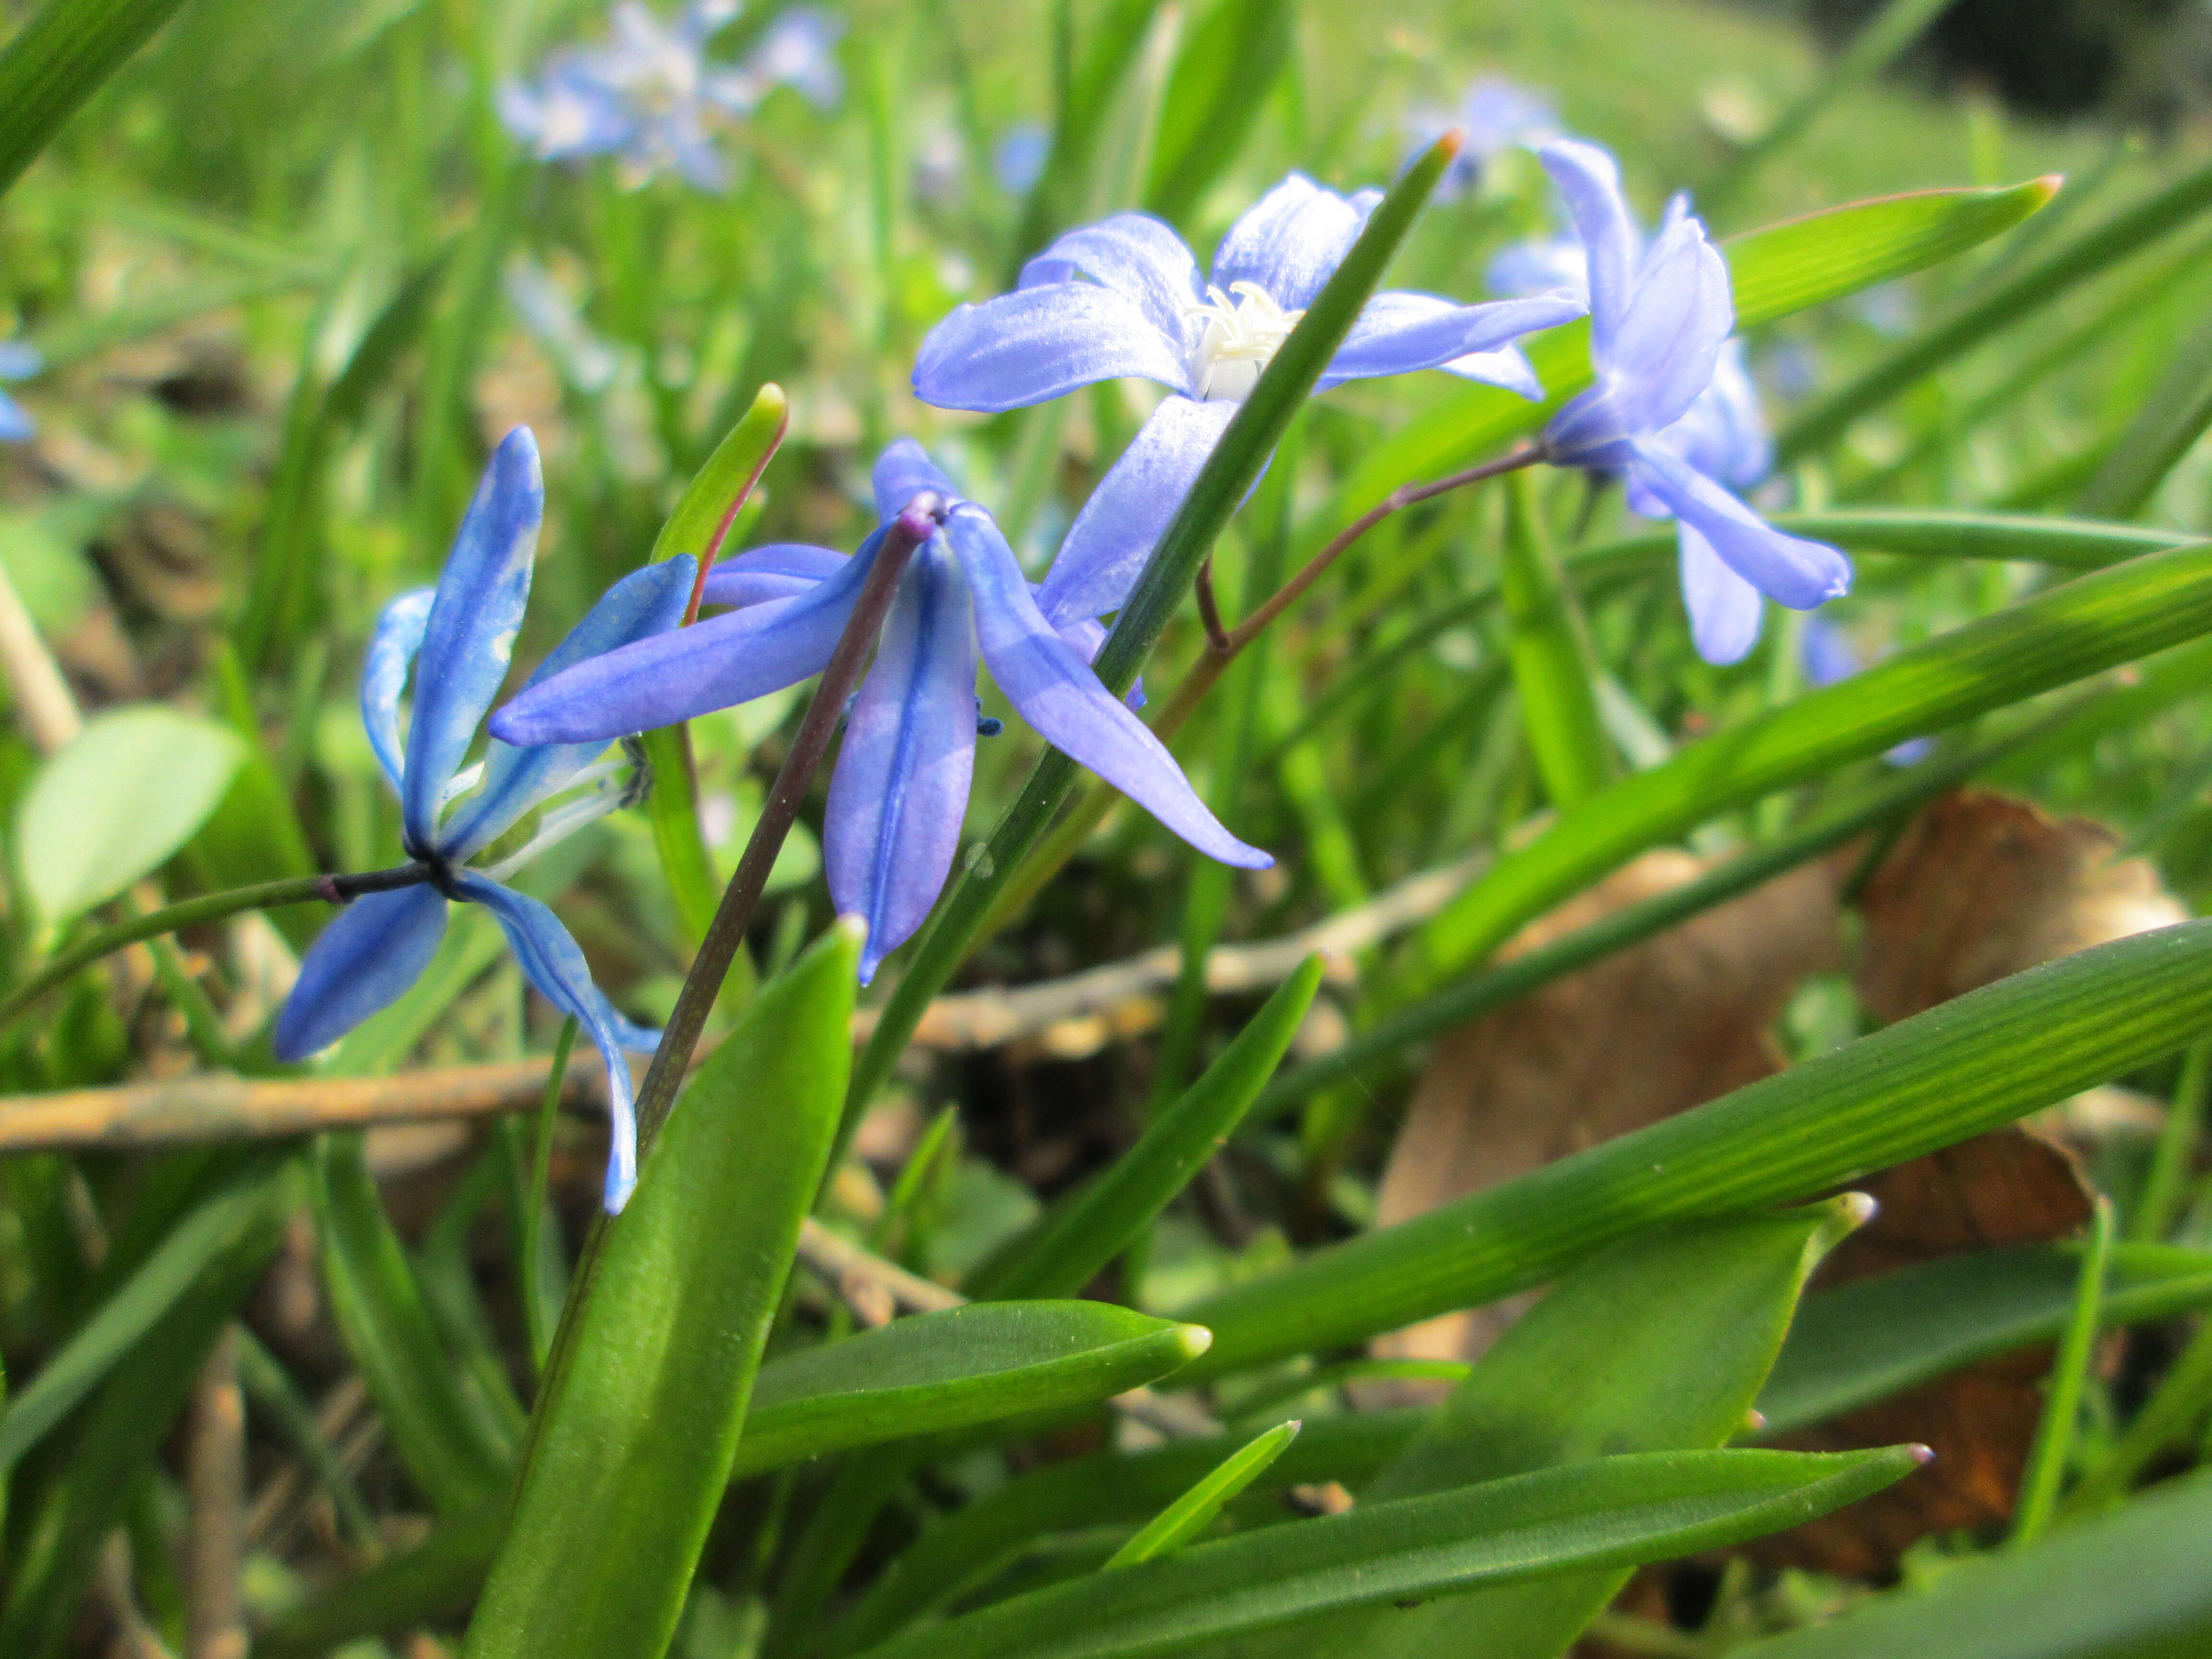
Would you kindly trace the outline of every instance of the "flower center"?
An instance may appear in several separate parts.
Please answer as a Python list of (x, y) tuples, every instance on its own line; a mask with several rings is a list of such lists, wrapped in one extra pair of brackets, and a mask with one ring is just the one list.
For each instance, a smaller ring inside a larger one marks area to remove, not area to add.
[(1209, 284), (1206, 301), (1188, 307), (1186, 315), (1204, 319), (1205, 325), (1193, 356), (1191, 372), (1198, 398), (1203, 401), (1242, 401), (1252, 391), (1266, 366), (1305, 313), (1283, 310), (1261, 286), (1249, 281), (1232, 283), (1229, 295)]

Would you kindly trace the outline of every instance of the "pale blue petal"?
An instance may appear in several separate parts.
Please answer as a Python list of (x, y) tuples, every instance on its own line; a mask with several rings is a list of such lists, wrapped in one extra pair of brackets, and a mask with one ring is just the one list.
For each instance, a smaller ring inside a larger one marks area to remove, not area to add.
[(652, 730), (774, 692), (817, 673), (830, 659), (883, 538), (878, 530), (836, 575), (798, 597), (759, 604), (593, 657), (526, 690), (492, 717), (492, 735), (510, 744), (580, 743)]
[(36, 436), (35, 424), (15, 400), (3, 392), (0, 392), (0, 441), (18, 442), (28, 441)]
[(922, 400), (939, 407), (993, 412), (1041, 403), (1093, 383), (1125, 377), (1151, 379), (1177, 391), (1191, 391), (1188, 356), (1179, 340), (1163, 334), (1133, 301), (1091, 283), (1069, 283), (1024, 289), (956, 309), (933, 328), (921, 345), (913, 377), (914, 391)]
[(1651, 441), (1673, 451), (1693, 468), (1734, 488), (1743, 489), (1758, 483), (1771, 467), (1771, 448), (1758, 393), (1745, 364), (1742, 340), (1732, 337), (1722, 345), (1711, 383), (1678, 420)]
[(1600, 382), (1613, 388), (1617, 407), (1630, 432), (1654, 434), (1679, 419), (1711, 381), (1721, 346), (1735, 326), (1727, 264), (1706, 240), (1698, 221), (1686, 218), (1677, 222), (1654, 246), (1636, 282), (1630, 304), (1620, 321), (1610, 361), (1601, 366)]
[(629, 1052), (650, 1054), (657, 1050), (663, 1035), (661, 1030), (642, 1026), (623, 1017), (617, 1011), (613, 1017), (615, 1033), (621, 1046)]
[(399, 733), (398, 708), (411, 665), (421, 646), (435, 596), (435, 589), (424, 588), (405, 592), (391, 601), (379, 616), (368, 647), (361, 689), (361, 707), (364, 726), (373, 750), (395, 791), (402, 788), (404, 745)]
[(1231, 227), (1215, 252), (1211, 283), (1226, 291), (1237, 281), (1253, 282), (1285, 311), (1308, 307), (1353, 245), (1382, 192), (1364, 189), (1348, 198), (1320, 185), (1303, 173), (1292, 172)]
[(277, 1058), (289, 1062), (303, 1061), (394, 1001), (420, 976), (435, 952), (446, 927), (447, 901), (435, 888), (424, 884), (362, 896), (343, 908), (318, 936), (301, 962), (300, 975), (276, 1019), (272, 1046)]
[[(1109, 631), (1104, 623), (1094, 617), (1054, 624), (1054, 631), (1073, 649), (1086, 665), (1094, 665)], [(1122, 701), (1133, 710), (1141, 710), (1147, 705), (1141, 673), (1133, 682)], [(1031, 589), (1033, 598), (1042, 591), (1033, 583)]]
[(1024, 267), (1018, 286), (1027, 289), (1085, 277), (1135, 302), (1162, 335), (1177, 343), (1186, 355), (1195, 346), (1200, 329), (1193, 325), (1190, 311), (1206, 299), (1195, 260), (1180, 236), (1165, 223), (1146, 214), (1126, 213), (1064, 234)]
[(1805, 618), (1801, 636), (1801, 662), (1804, 678), (1811, 687), (1820, 688), (1838, 683), (1858, 672), (1860, 665), (1856, 655), (1843, 630), (1817, 615)]
[(632, 1079), (623, 1054), (623, 1033), (629, 1023), (620, 1018), (592, 981), (581, 951), (553, 912), (544, 904), (471, 871), (456, 872), (456, 886), (467, 899), (482, 904), (496, 917), (526, 977), (559, 1011), (575, 1018), (599, 1051), (605, 1065), (611, 1115), (611, 1148), (604, 1188), (604, 1206), (611, 1214), (620, 1212), (636, 1179), (636, 1139)]
[(958, 846), (971, 782), (975, 742), (975, 648), (969, 604), (945, 537), (940, 533), (916, 551), (902, 580), (869, 672), (852, 707), (828, 798), (823, 843), (829, 889), (838, 914), (860, 914), (869, 925), (859, 977), (869, 982), (882, 960), (920, 928), (941, 891)]
[(1546, 427), (1540, 441), (1547, 460), (1556, 465), (1614, 469), (1627, 465), (1634, 457), (1637, 434), (1631, 422), (1633, 401), (1622, 399), (1620, 386), (1608, 380), (1586, 389), (1562, 407)]
[(1446, 373), (1510, 391), (1531, 401), (1541, 401), (1546, 394), (1534, 368), (1518, 347), (1510, 345), (1492, 351), (1468, 354), (1439, 366)]
[(1353, 379), (1381, 377), (1445, 366), (1470, 355), (1494, 351), (1527, 333), (1559, 325), (1583, 314), (1584, 307), (1571, 296), (1552, 295), (1465, 306), (1438, 296), (1416, 293), (1385, 292), (1371, 297), (1319, 381), (1322, 391)]
[(1719, 665), (1736, 663), (1749, 653), (1760, 631), (1763, 602), (1759, 589), (1728, 566), (1700, 532), (1686, 521), (1679, 525), (1680, 580), (1696, 647), (1703, 659)]
[(791, 85), (818, 109), (833, 109), (842, 95), (842, 82), (834, 48), (843, 30), (843, 22), (817, 6), (799, 6), (780, 14), (764, 32), (747, 58), (745, 68), (750, 76), (764, 88), (778, 84)]
[(887, 446), (872, 469), (872, 490), (880, 520), (887, 522), (900, 514), (916, 496), (926, 492), (935, 492), (948, 507), (963, 498), (950, 479), (934, 465), (921, 445), (912, 438), (902, 438)]
[(1492, 293), (1521, 298), (1554, 291), (1570, 294), (1587, 303), (1589, 288), (1587, 258), (1579, 240), (1568, 236), (1528, 240), (1508, 246), (1493, 258), (1486, 271), (1485, 284)]
[(45, 366), (43, 356), (34, 347), (21, 340), (0, 341), (0, 380), (18, 380), (32, 377), (40, 373)]
[(1056, 625), (1115, 611), (1127, 599), (1151, 552), (1241, 404), (1225, 400), (1202, 402), (1172, 395), (1164, 399), (1080, 510), (1041, 586), (1037, 606)]
[[(487, 756), (482, 791), (461, 803), (441, 833), (441, 848), (453, 861), (465, 860), (495, 840), (531, 808), (563, 787), (606, 747), (604, 740), (518, 747), (494, 739)], [(632, 642), (665, 634), (677, 626), (687, 605), (696, 567), (693, 556), (683, 554), (642, 567), (615, 584), (535, 670), (526, 685), (536, 685), (583, 661)]]
[(800, 544), (772, 544), (718, 561), (708, 574), (702, 596), (705, 604), (726, 606), (743, 606), (802, 594), (842, 569), (849, 556), (825, 548)]
[(1769, 597), (1793, 608), (1809, 609), (1848, 592), (1851, 576), (1850, 562), (1838, 549), (1777, 531), (1717, 483), (1655, 445), (1638, 453), (1632, 466), (1637, 483), (1700, 533), (1726, 564)]
[(1078, 653), (1048, 624), (1032, 599), (1011, 549), (988, 515), (972, 505), (957, 509), (945, 532), (957, 555), (972, 597), (981, 652), (1000, 688), (1042, 737), (1138, 802), (1169, 829), (1201, 852), (1237, 867), (1267, 868), (1271, 857), (1231, 836), (1198, 798), (1168, 750), (1131, 711), (1109, 692)]
[(1564, 198), (1585, 251), (1591, 313), (1592, 356), (1601, 369), (1609, 362), (1614, 336), (1629, 303), (1642, 252), (1641, 240), (1621, 191), (1618, 165), (1603, 149), (1584, 141), (1559, 139), (1538, 146), (1537, 154)]
[(517, 427), (498, 447), (486, 469), (442, 572), (416, 659), (414, 696), (402, 783), (404, 838), (412, 849), (435, 846), (438, 813), (443, 792), (463, 760), (503, 679), (527, 600), (544, 497), (538, 450), (528, 428)]

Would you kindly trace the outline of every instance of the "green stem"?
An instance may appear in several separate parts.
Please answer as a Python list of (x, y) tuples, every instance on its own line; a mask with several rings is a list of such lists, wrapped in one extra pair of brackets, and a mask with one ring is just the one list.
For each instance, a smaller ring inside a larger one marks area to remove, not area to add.
[(2128, 1232), (2131, 1240), (2153, 1243), (2163, 1240), (2177, 1218), (2189, 1170), (2204, 1117), (2208, 1096), (2212, 1094), (2212, 1037), (2195, 1044), (2187, 1053)]
[(2045, 1530), (2053, 1515), (2075, 1440), (2084, 1388), (2100, 1320), (2112, 1231), (2111, 1203), (2100, 1195), (2095, 1201), (2090, 1238), (2083, 1255), (2072, 1316), (2051, 1371), (2048, 1391), (2023, 1479), (2010, 1541), (2016, 1546), (2030, 1543)]

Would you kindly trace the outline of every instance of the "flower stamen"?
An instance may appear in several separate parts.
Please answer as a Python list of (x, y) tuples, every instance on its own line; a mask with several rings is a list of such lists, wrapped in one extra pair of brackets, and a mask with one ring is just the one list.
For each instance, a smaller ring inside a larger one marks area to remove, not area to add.
[(1206, 301), (1187, 307), (1185, 316), (1204, 319), (1204, 326), (1193, 355), (1191, 374), (1197, 398), (1202, 401), (1242, 401), (1252, 390), (1267, 365), (1304, 314), (1304, 310), (1285, 310), (1256, 283), (1240, 281), (1232, 283), (1228, 294), (1209, 283)]

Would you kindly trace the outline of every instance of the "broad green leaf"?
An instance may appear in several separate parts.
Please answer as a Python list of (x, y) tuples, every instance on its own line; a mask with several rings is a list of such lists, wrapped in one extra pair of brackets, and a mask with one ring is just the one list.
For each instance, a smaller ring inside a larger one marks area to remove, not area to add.
[(2212, 165), (2196, 169), (2090, 231), (1978, 291), (1971, 293), (1922, 332), (1896, 347), (1853, 380), (1831, 392), (1792, 421), (1777, 439), (1777, 462), (1783, 466), (1833, 441), (1858, 417), (1929, 373), (2064, 293), (2196, 219), (2212, 202)]
[[(1806, 1279), (1821, 1255), (1868, 1213), (1864, 1201), (1847, 1199), (1790, 1212), (1662, 1231), (1620, 1245), (1574, 1270), (1504, 1334), (1375, 1482), (1359, 1494), (1364, 1503), (1396, 1499), (1616, 1453), (1719, 1449), (1736, 1435), (1790, 1325)], [(1421, 1659), (1552, 1659), (1618, 1594), (1626, 1573), (1603, 1569), (1456, 1597), (1405, 1613), (1352, 1614), (1284, 1634), (1279, 1651), (1356, 1652), (1366, 1659), (1417, 1655)]]
[(7, 190), (74, 113), (176, 10), (181, 0), (49, 0), (0, 52), (0, 193)]
[(217, 722), (152, 703), (115, 709), (94, 716), (78, 736), (43, 765), (18, 808), (15, 829), (17, 855), (29, 896), (43, 921), (63, 922), (118, 893), (175, 854), (215, 810), (246, 756), (246, 746), (234, 732)]
[(1058, 1213), (1018, 1257), (981, 1276), (970, 1290), (975, 1297), (1004, 1299), (1073, 1294), (1135, 1239), (1224, 1142), (1280, 1062), (1309, 1008), (1320, 981), (1322, 961), (1314, 955), (1285, 981), (1197, 1082), (1152, 1122), (1137, 1144), (1078, 1198)]
[(1085, 1302), (1005, 1302), (970, 1305), (902, 1319), (874, 1331), (781, 1358), (760, 1368), (732, 1473), (742, 1475), (826, 1453), (1018, 1415), (1091, 1403), (1168, 1375), (1205, 1350), (1206, 1332), (1106, 1304)]
[(515, 1450), (508, 1425), (453, 1356), (441, 1335), (407, 1253), (385, 1212), (379, 1188), (367, 1170), (358, 1132), (328, 1135), (316, 1146), (312, 1183), (324, 1281), (335, 1320), (408, 1472), (435, 1510), (447, 1518), (460, 1515), (505, 1488)]
[(284, 1218), (296, 1195), (289, 1165), (264, 1163), (247, 1170), (169, 1228), (155, 1249), (47, 1362), (12, 1391), (4, 1417), (0, 1417), (0, 1477), (103, 1381), (112, 1370), (216, 1264)]
[(2212, 1533), (2212, 1472), (2202, 1471), (2156, 1489), (2119, 1509), (2064, 1528), (2028, 1547), (1954, 1561), (1924, 1588), (1890, 1592), (1863, 1601), (1831, 1622), (1733, 1650), (1742, 1659), (2187, 1659), (2212, 1650), (2212, 1553), (2203, 1546)]
[(1233, 162), (1290, 52), (1293, 9), (1283, 0), (1218, 0), (1192, 29), (1169, 77), (1143, 206), (1147, 212), (1180, 224), (1190, 216), (1210, 187)]
[(2132, 937), (2000, 981), (1655, 1126), (1613, 1139), (1400, 1224), (1322, 1249), (1267, 1276), (1204, 1299), (1184, 1314), (1215, 1332), (1215, 1345), (1188, 1376), (1220, 1374), (1308, 1350), (1339, 1346), (1454, 1309), (1478, 1305), (1547, 1281), (1595, 1249), (1661, 1222), (1723, 1215), (1803, 1197), (2004, 1123), (2184, 1046), (2212, 1024), (2212, 921), (2197, 921)]
[(1261, 1530), (1188, 1548), (1175, 1556), (1032, 1592), (869, 1649), (869, 1659), (1110, 1659), (1163, 1653), (1338, 1608), (1384, 1604), (1593, 1567), (1628, 1565), (1729, 1544), (1801, 1522), (1881, 1489), (1918, 1466), (1913, 1448), (1839, 1455), (1707, 1451), (1606, 1457), (1446, 1492), (1361, 1507), (1345, 1514)]
[[(1974, 1360), (2055, 1338), (2063, 1329), (2075, 1299), (2080, 1259), (2078, 1248), (2025, 1246), (1957, 1255), (1846, 1284), (1808, 1297), (1757, 1403), (1770, 1431), (1780, 1433), (1817, 1422), (1923, 1382)], [(2111, 1324), (2157, 1321), (2212, 1304), (2212, 1254), (2161, 1245), (2121, 1243), (2112, 1250), (2103, 1314)]]
[[(702, 558), (720, 526), (743, 505), (781, 441), (788, 423), (788, 403), (780, 386), (763, 385), (746, 413), (731, 428), (692, 479), (659, 532), (650, 558), (656, 561), (686, 552)], [(723, 891), (701, 828), (691, 748), (686, 731), (680, 726), (648, 732), (642, 738), (654, 782), (647, 806), (660, 862), (684, 927), (693, 942), (704, 938)], [(738, 975), (750, 977), (750, 954), (740, 950)]]
[(1506, 623), (1507, 647), (1528, 741), (1553, 807), (1566, 812), (1602, 789), (1618, 772), (1614, 754), (1600, 716), (1595, 688), (1597, 669), (1582, 619), (1553, 548), (1532, 474), (1523, 470), (1505, 480), (1506, 522), (1500, 557), (1499, 591)]
[(1294, 1419), (1256, 1436), (1209, 1473), (1137, 1533), (1104, 1564), (1106, 1569), (1120, 1569), (1170, 1554), (1205, 1531), (1231, 1501), (1261, 1475), (1297, 1437), (1302, 1425)]
[[(1849, 550), (1914, 556), (2018, 561), (2094, 568), (2203, 539), (2185, 533), (2114, 522), (1965, 510), (1878, 507), (1778, 514), (1770, 521), (1792, 533), (1833, 543)], [(1677, 536), (1672, 526), (1580, 550), (1569, 560), (1571, 571), (1587, 568), (1610, 576), (1638, 555), (1662, 560), (1671, 574)]]
[(1643, 851), (1724, 812), (1836, 766), (2212, 630), (2212, 545), (2197, 544), (2140, 557), (2081, 577), (1905, 651), (1857, 675), (1682, 748), (1671, 761), (1626, 779), (1558, 820), (1547, 832), (1501, 860), (1423, 928), (1401, 984), (1421, 991), (1486, 957), (1522, 925)]
[[(1371, 295), (1450, 158), (1440, 143), (1410, 167), (1370, 214), (1358, 238), (1273, 357), (1222, 435), (1160, 539), (1093, 663), (1099, 678), (1118, 696), (1130, 688), (1228, 521), (1253, 488), (1269, 458)], [(883, 1012), (855, 1066), (843, 1131), (848, 1135), (909, 1038), (930, 1000), (943, 988), (976, 939), (1000, 891), (1042, 836), (1081, 775), (1076, 763), (1057, 750), (1047, 750), (988, 840), (984, 858), (969, 860), (938, 908), (929, 931)]]
[[(2008, 230), (2049, 202), (2057, 182), (2045, 178), (2003, 189), (1937, 190), (1856, 203), (1729, 239), (1720, 246), (1729, 264), (1738, 330), (1746, 330), (1939, 263)], [(1536, 404), (1497, 389), (1473, 384), (1448, 392), (1370, 447), (1304, 534), (1314, 547), (1406, 483), (1437, 477), (1489, 455), (1515, 438), (1539, 428), (1554, 409), (1589, 384), (1588, 323), (1578, 321), (1540, 335), (1524, 343), (1547, 397)]]
[[(890, 1563), (830, 1636), (830, 1652), (846, 1654), (883, 1640), (910, 1621), (942, 1605), (1036, 1540), (1052, 1534), (1106, 1523), (1140, 1524), (1218, 1466), (1219, 1442), (1191, 1439), (1130, 1455), (1101, 1454), (1047, 1465), (988, 1492), (938, 1521)], [(1405, 1408), (1328, 1416), (1314, 1419), (1263, 1473), (1260, 1484), (1270, 1488), (1334, 1480), (1355, 1486), (1384, 1467), (1429, 1415), (1425, 1410)]]
[(839, 921), (783, 976), (765, 988), (690, 1084), (656, 1139), (625, 1212), (609, 1224), (576, 1288), (542, 1392), (511, 1525), (468, 1631), (468, 1659), (598, 1659), (664, 1652), (732, 1467), (762, 1350), (782, 1297), (799, 1229), (827, 1167), (845, 1087), (860, 933), (856, 923)]

